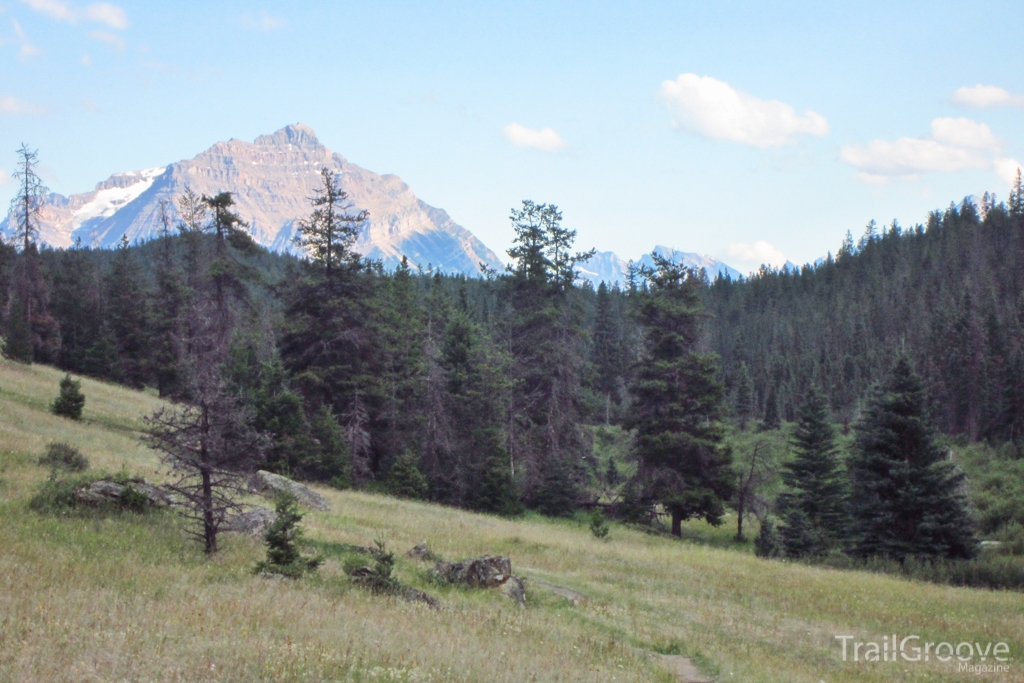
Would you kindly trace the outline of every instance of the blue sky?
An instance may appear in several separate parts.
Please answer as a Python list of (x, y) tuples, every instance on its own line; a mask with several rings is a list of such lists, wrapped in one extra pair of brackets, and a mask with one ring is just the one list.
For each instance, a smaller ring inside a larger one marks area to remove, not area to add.
[[(414, 2), (250, 3), (244, 2), (107, 3), (84, 0), (0, 0), (0, 166), (6, 178), (22, 140), (39, 149), (44, 179), (55, 192), (84, 192), (111, 173), (152, 167), (191, 157), (220, 139), (253, 139), (298, 120), (312, 127), (326, 146), (367, 169), (400, 175), (426, 202), (443, 208), (497, 251), (508, 247), (508, 210), (524, 198), (559, 204), (568, 226), (579, 230), (578, 244), (636, 258), (655, 244), (708, 253), (746, 271), (764, 260), (806, 262), (837, 249), (847, 229), (858, 235), (869, 219), (908, 225), (924, 220), (928, 211), (988, 190), (1005, 199), (1016, 160), (1024, 161), (1023, 15), (1017, 2), (700, 3)], [(3, 202), (14, 193), (9, 181), (0, 187)]]

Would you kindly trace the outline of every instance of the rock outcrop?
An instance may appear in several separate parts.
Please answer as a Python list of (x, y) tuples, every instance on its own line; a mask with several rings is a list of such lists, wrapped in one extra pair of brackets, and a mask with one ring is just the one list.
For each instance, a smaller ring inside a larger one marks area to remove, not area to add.
[(501, 593), (512, 599), (521, 607), (525, 607), (525, 585), (522, 579), (512, 575), (510, 558), (503, 556), (490, 556), (487, 555), (455, 563), (437, 562), (433, 571), (438, 581), (477, 588), (499, 588)]
[(77, 503), (88, 505), (125, 504), (127, 494), (133, 492), (143, 497), (149, 507), (166, 507), (172, 501), (167, 493), (144, 479), (134, 478), (123, 484), (110, 480), (102, 479), (92, 482), (88, 485), (77, 490), (72, 494)]
[(263, 470), (259, 470), (251, 477), (248, 483), (248, 491), (271, 499), (278, 493), (287, 493), (295, 497), (301, 505), (320, 511), (330, 511), (330, 505), (326, 498), (310, 489), (306, 486), (285, 477)]
[(254, 536), (263, 536), (277, 518), (276, 512), (267, 508), (257, 506), (229, 519), (222, 528), (225, 531), (247, 533)]

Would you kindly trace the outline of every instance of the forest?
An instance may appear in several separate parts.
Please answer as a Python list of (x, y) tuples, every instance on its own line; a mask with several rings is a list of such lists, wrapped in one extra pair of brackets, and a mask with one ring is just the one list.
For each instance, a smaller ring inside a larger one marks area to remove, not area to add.
[[(509, 516), (528, 508), (552, 516), (595, 507), (636, 522), (667, 515), (677, 536), (682, 521), (698, 517), (717, 525), (728, 507), (763, 519), (759, 540), (766, 554), (821, 554), (840, 546), (857, 555), (973, 557), (977, 550), (962, 471), (948, 462), (936, 439), (987, 444), (1016, 461), (1024, 452), (1024, 195), (1020, 177), (1007, 202), (964, 200), (910, 228), (869, 224), (858, 242), (849, 234), (836, 254), (800, 269), (768, 269), (734, 282), (656, 259), (656, 268), (631, 268), (630, 282), (594, 288), (576, 278), (576, 266), (585, 260), (555, 205), (525, 201), (509, 215), (514, 238), (507, 272), (486, 271), (479, 279), (404, 263), (391, 273), (351, 249), (366, 214), (352, 211), (344, 192), (326, 170), (307, 216), (299, 217), (301, 257), (268, 252), (254, 243), (228, 192), (209, 197), (187, 192), (165, 208), (160, 238), (111, 250), (40, 247), (35, 238), (38, 189), (31, 156), (23, 156), (19, 194), (12, 207), (19, 238), (0, 247), (0, 276), (5, 356), (139, 388), (150, 388), (177, 403), (222, 416), (218, 443), (249, 439), (252, 460), (275, 472), (340, 488), (361, 487)], [(784, 448), (783, 493), (769, 501), (755, 489), (779, 473), (758, 475), (757, 456), (727, 444), (727, 434), (769, 433), (796, 421)], [(886, 495), (900, 476), (923, 485), (914, 501)], [(888, 537), (877, 529), (908, 514), (918, 521), (902, 538)], [(985, 533), (1017, 521), (1005, 515), (981, 520)], [(616, 459), (596, 455), (615, 439), (624, 444)], [(839, 442), (853, 431), (852, 455), (840, 454)], [(781, 522), (776, 537), (768, 512)], [(842, 499), (841, 510), (820, 504)]]

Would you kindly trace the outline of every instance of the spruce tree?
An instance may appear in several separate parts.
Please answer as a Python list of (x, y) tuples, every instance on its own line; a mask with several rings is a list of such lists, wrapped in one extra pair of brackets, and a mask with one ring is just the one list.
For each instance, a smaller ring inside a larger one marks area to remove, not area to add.
[(622, 387), (622, 376), (625, 369), (622, 334), (613, 307), (612, 296), (606, 284), (602, 281), (597, 289), (596, 306), (596, 317), (594, 325), (591, 355), (594, 377), (594, 387), (601, 395), (604, 401), (604, 412), (603, 419), (606, 426), (610, 423), (613, 403), (618, 404)]
[(682, 520), (698, 517), (718, 525), (733, 490), (733, 477), (730, 467), (731, 455), (722, 445), (723, 388), (717, 377), (717, 358), (697, 351), (702, 318), (701, 293), (705, 281), (698, 272), (654, 255), (656, 269), (645, 271), (650, 291), (639, 297), (637, 317), (646, 335), (644, 358), (638, 366), (632, 389), (634, 400), (626, 427), (636, 430), (635, 449), (639, 467), (637, 476), (649, 495), (666, 507), (672, 518), (672, 533), (680, 537)]
[(740, 429), (745, 431), (754, 411), (753, 403), (754, 401), (754, 387), (751, 375), (746, 362), (742, 362), (736, 378), (735, 414)]
[(81, 390), (81, 382), (71, 378), (70, 374), (66, 374), (60, 382), (60, 393), (51, 406), (51, 412), (56, 415), (67, 417), (74, 420), (80, 420), (86, 399)]
[(807, 554), (822, 554), (841, 545), (849, 519), (845, 504), (845, 475), (838, 455), (834, 431), (829, 419), (829, 412), (825, 398), (817, 388), (813, 386), (801, 409), (797, 425), (791, 440), (794, 457), (784, 466), (782, 478), (789, 490), (779, 496), (778, 506), (784, 525), (781, 531), (787, 555), (795, 557)]
[(388, 472), (385, 482), (386, 490), (394, 496), (421, 500), (427, 498), (429, 492), (427, 481), (419, 468), (416, 454), (410, 449), (406, 449), (402, 454), (393, 464)]
[(142, 388), (150, 377), (149, 364), (151, 345), (149, 319), (147, 308), (146, 283), (134, 252), (124, 236), (115, 251), (106, 279), (107, 317), (117, 350), (117, 364), (115, 380), (134, 388)]
[(852, 514), (853, 552), (860, 556), (883, 556), (903, 560), (908, 557), (970, 558), (977, 552), (977, 542), (963, 487), (964, 476), (937, 445), (926, 409), (927, 402), (922, 384), (905, 356), (901, 354), (887, 381), (871, 398), (861, 422), (856, 426), (856, 447), (849, 466), (851, 477), (850, 507)]

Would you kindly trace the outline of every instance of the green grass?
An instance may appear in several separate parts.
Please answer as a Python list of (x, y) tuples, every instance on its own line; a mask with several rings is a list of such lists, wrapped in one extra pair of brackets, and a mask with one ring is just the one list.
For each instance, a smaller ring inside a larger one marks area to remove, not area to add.
[[(0, 663), (0, 681), (672, 681), (659, 654), (683, 654), (716, 680), (818, 683), (963, 680), (944, 664), (843, 663), (836, 635), (847, 634), (866, 640), (894, 633), (937, 641), (1006, 641), (1011, 647), (1011, 674), (987, 676), (985, 680), (1022, 681), (1018, 661), (1024, 650), (1024, 594), (938, 586), (879, 574), (762, 560), (729, 541), (735, 526), (688, 525), (684, 542), (613, 523), (609, 540), (596, 540), (582, 520), (550, 520), (533, 516), (510, 520), (366, 493), (318, 488), (332, 503), (331, 512), (309, 512), (304, 520), (308, 537), (328, 558), (318, 574), (298, 581), (258, 578), (251, 569), (265, 553), (259, 538), (224, 534), (221, 553), (208, 560), (171, 513), (56, 516), (31, 512), (26, 505), (48, 472), (36, 462), (46, 443), (60, 439), (80, 448), (95, 468), (161, 478), (157, 458), (138, 442), (141, 415), (161, 404), (154, 396), (84, 379), (85, 419), (78, 424), (47, 413), (61, 374), (51, 368), (0, 363)], [(527, 578), (527, 610), (496, 593), (433, 584), (424, 564), (404, 557), (404, 550), (425, 539), (437, 554), (452, 560), (485, 553), (511, 555), (514, 573)], [(397, 555), (396, 578), (439, 597), (444, 609), (378, 596), (351, 584), (342, 569), (354, 546), (371, 546), (381, 536)], [(564, 586), (588, 596), (577, 605), (540, 587), (538, 581)]]

